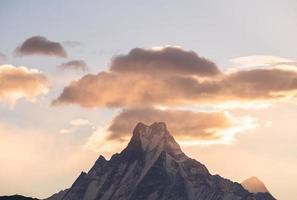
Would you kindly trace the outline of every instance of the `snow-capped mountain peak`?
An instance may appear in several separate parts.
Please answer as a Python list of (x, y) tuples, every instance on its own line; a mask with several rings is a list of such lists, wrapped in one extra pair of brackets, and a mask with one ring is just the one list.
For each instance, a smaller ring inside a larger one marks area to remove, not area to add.
[(260, 193), (254, 194), (247, 191), (239, 184), (223, 178), (217, 175), (211, 175), (205, 166), (199, 162), (186, 156), (182, 151), (180, 147), (166, 128), (166, 124), (162, 122), (156, 122), (149, 126), (139, 122), (133, 131), (133, 135), (128, 145), (121, 153), (113, 155), (109, 161), (102, 157), (101, 155), (88, 173), (82, 173), (69, 189), (59, 195), (54, 196), (48, 200), (155, 200), (159, 199), (176, 200), (275, 200), (269, 193)]
[(160, 154), (163, 150), (171, 156), (178, 160), (183, 160), (187, 158), (185, 154), (182, 151), (179, 145), (172, 136), (167, 129), (166, 124), (163, 122), (156, 122), (149, 126), (148, 126), (142, 123), (138, 123), (133, 132), (133, 136), (130, 143), (139, 142), (142, 149), (142, 150), (148, 154), (151, 154), (152, 152)]

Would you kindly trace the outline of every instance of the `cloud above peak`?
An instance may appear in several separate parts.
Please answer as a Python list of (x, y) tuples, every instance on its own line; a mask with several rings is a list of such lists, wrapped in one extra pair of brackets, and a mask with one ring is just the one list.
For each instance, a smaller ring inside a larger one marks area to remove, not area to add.
[[(221, 137), (218, 133), (217, 135), (218, 130), (227, 129), (234, 125), (230, 117), (223, 112), (195, 112), (183, 110), (161, 110), (149, 107), (144, 108), (135, 108), (125, 109), (118, 115), (113, 119), (111, 124), (108, 130), (111, 132), (109, 139), (130, 139), (132, 131), (134, 127), (138, 122), (142, 122), (146, 124), (151, 124), (157, 121), (164, 121), (170, 129), (172, 133), (180, 140), (215, 140)], [(183, 121), (183, 123), (179, 122)]]
[(220, 74), (220, 70), (218, 68), (215, 63), (205, 58), (199, 56), (193, 51), (183, 49), (179, 47), (173, 47), (169, 46), (161, 48), (149, 48), (151, 49), (136, 48), (132, 49), (129, 53), (125, 55), (115, 56), (110, 67), (110, 71), (114, 72), (125, 73), (147, 74), (160, 76), (161, 75), (165, 76), (172, 75), (185, 75), (208, 76), (212, 76)]
[[(105, 72), (101, 72), (97, 74), (88, 74), (77, 81), (73, 81), (69, 86), (65, 87), (62, 94), (57, 99), (53, 101), (53, 105), (58, 105), (72, 103), (77, 103), (85, 107), (105, 107), (140, 106), (144, 105), (148, 106), (158, 104), (180, 104), (186, 100), (184, 96), (186, 91), (179, 91), (176, 94), (176, 89), (170, 85), (173, 82), (182, 82), (187, 79), (196, 82), (197, 80), (193, 77), (201, 78), (217, 76), (221, 73), (215, 64), (209, 60), (198, 56), (195, 52), (189, 50), (185, 50), (179, 47), (168, 47), (146, 49), (136, 48), (132, 49), (127, 55), (120, 55), (113, 58), (110, 67), (110, 71)], [(185, 82), (183, 86), (187, 87), (188, 82)]]
[[(285, 67), (279, 68), (259, 68), (245, 69), (223, 72), (216, 70), (217, 73), (205, 77), (205, 71), (193, 70), (195, 67), (188, 67), (187, 62), (194, 63), (188, 60), (188, 56), (198, 58), (195, 53), (174, 47), (167, 47), (162, 49), (141, 49), (137, 48), (132, 50), (126, 55), (121, 55), (113, 59), (109, 71), (103, 72), (96, 74), (88, 74), (66, 86), (60, 96), (53, 101), (53, 105), (74, 104), (89, 108), (96, 107), (125, 107), (158, 106), (209, 105), (226, 103), (267, 101), (268, 102), (285, 100), (295, 98), (297, 94), (297, 70), (292, 70)], [(213, 62), (204, 60), (203, 62), (211, 63)], [(217, 68), (208, 67), (212, 70)], [(174, 55), (178, 55), (178, 60)]]
[(38, 55), (50, 56), (63, 57), (67, 57), (67, 54), (63, 46), (58, 42), (51, 41), (46, 38), (42, 36), (33, 36), (33, 37), (26, 39), (20, 46), (15, 49), (15, 54), (18, 56)]
[(179, 143), (186, 146), (197, 145), (225, 144), (229, 144), (233, 142), (237, 134), (241, 133), (241, 132), (255, 128), (256, 124), (255, 120), (248, 116), (234, 117), (226, 112), (196, 112), (184, 110), (170, 109), (161, 110), (153, 107), (143, 107), (139, 108), (128, 108), (124, 109), (114, 117), (107, 127), (100, 127), (91, 134), (86, 143), (86, 148), (99, 152), (110, 151), (110, 144), (115, 148), (118, 146), (123, 146), (130, 140), (133, 129), (137, 123), (142, 122), (149, 125), (157, 121), (165, 122), (171, 134), (177, 139)]
[(37, 96), (48, 93), (49, 89), (49, 84), (47, 78), (42, 73), (35, 69), (29, 69), (25, 67), (17, 67), (10, 65), (0, 65), (0, 101), (10, 104), (12, 106), (21, 98), (25, 98), (33, 102)]

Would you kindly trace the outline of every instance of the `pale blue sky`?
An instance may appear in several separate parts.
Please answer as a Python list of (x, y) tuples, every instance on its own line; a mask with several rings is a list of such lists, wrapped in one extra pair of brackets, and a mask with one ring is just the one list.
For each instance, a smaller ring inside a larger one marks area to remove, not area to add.
[[(240, 1), (236, 0), (216, 1), (212, 0), (208, 1), (107, 1), (62, 1), (55, 0), (50, 1), (1, 1), (0, 14), (1, 37), (0, 39), (1, 45), (0, 49), (3, 53), (10, 54), (16, 46), (32, 35), (43, 35), (52, 40), (59, 41), (73, 40), (82, 42), (84, 45), (82, 51), (75, 50), (69, 52), (70, 57), (83, 57), (91, 64), (97, 66), (106, 66), (111, 56), (118, 52), (126, 52), (134, 47), (153, 46), (167, 44), (179, 45), (193, 50), (220, 63), (225, 64), (228, 59), (239, 56), (257, 54), (269, 54), (292, 58), (297, 58), (295, 49), (297, 28), (296, 24), (297, 12), (297, 2), (293, 0), (262, 0)], [(35, 61), (45, 68), (49, 68), (51, 63), (43, 63), (30, 59), (29, 63)], [(22, 61), (18, 60), (11, 60), (18, 65)]]

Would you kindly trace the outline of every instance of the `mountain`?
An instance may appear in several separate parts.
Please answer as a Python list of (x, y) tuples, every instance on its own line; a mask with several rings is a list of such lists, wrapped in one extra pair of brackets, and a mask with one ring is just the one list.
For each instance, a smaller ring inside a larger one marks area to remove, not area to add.
[(256, 177), (252, 176), (254, 177), (251, 177), (242, 182), (241, 185), (248, 191), (253, 193), (257, 193), (261, 192), (264, 193), (269, 192), (263, 182)]
[(69, 190), (70, 189), (65, 189), (67, 190), (62, 190), (59, 192), (54, 194), (50, 197), (46, 200), (59, 200), (63, 199), (63, 198), (65, 195)]
[(20, 195), (13, 195), (9, 196), (0, 196), (0, 200), (39, 200), (35, 198), (27, 197)]
[(102, 156), (100, 156), (88, 173), (82, 172), (72, 186), (59, 198), (50, 197), (48, 200), (162, 200), (261, 200), (273, 200), (274, 198), (268, 193), (262, 193), (254, 194), (247, 191), (239, 184), (223, 178), (218, 175), (211, 175), (206, 167), (199, 162), (186, 156), (182, 151), (180, 147), (171, 134), (167, 130), (165, 123), (160, 122), (147, 126), (139, 122), (133, 131), (133, 135), (127, 147), (120, 153), (114, 154), (109, 161)]

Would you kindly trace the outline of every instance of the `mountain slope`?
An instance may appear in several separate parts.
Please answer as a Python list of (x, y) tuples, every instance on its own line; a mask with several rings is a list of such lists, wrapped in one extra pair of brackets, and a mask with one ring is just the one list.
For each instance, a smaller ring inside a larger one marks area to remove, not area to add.
[(62, 190), (59, 192), (52, 195), (51, 197), (47, 198), (47, 200), (58, 200), (63, 199), (64, 195), (65, 196), (69, 189), (65, 189), (67, 190)]
[(0, 200), (39, 200), (35, 198), (27, 197), (20, 195), (13, 195), (9, 196), (0, 196)]
[(232, 200), (270, 200), (275, 199), (269, 194), (253, 194), (248, 192), (239, 184), (223, 178), (217, 175), (211, 175), (205, 166), (199, 162), (186, 156), (167, 129), (165, 123), (155, 123), (150, 126), (139, 123), (133, 131), (133, 135), (127, 147), (119, 154), (114, 154), (108, 162), (103, 156), (99, 157), (95, 164), (88, 173), (81, 172), (81, 174), (62, 198), (62, 200), (153, 200)]
[(267, 189), (263, 182), (256, 177), (252, 176), (254, 177), (251, 177), (242, 182), (241, 184), (244, 188), (250, 192), (254, 193), (258, 193), (260, 192), (264, 193), (269, 191)]

